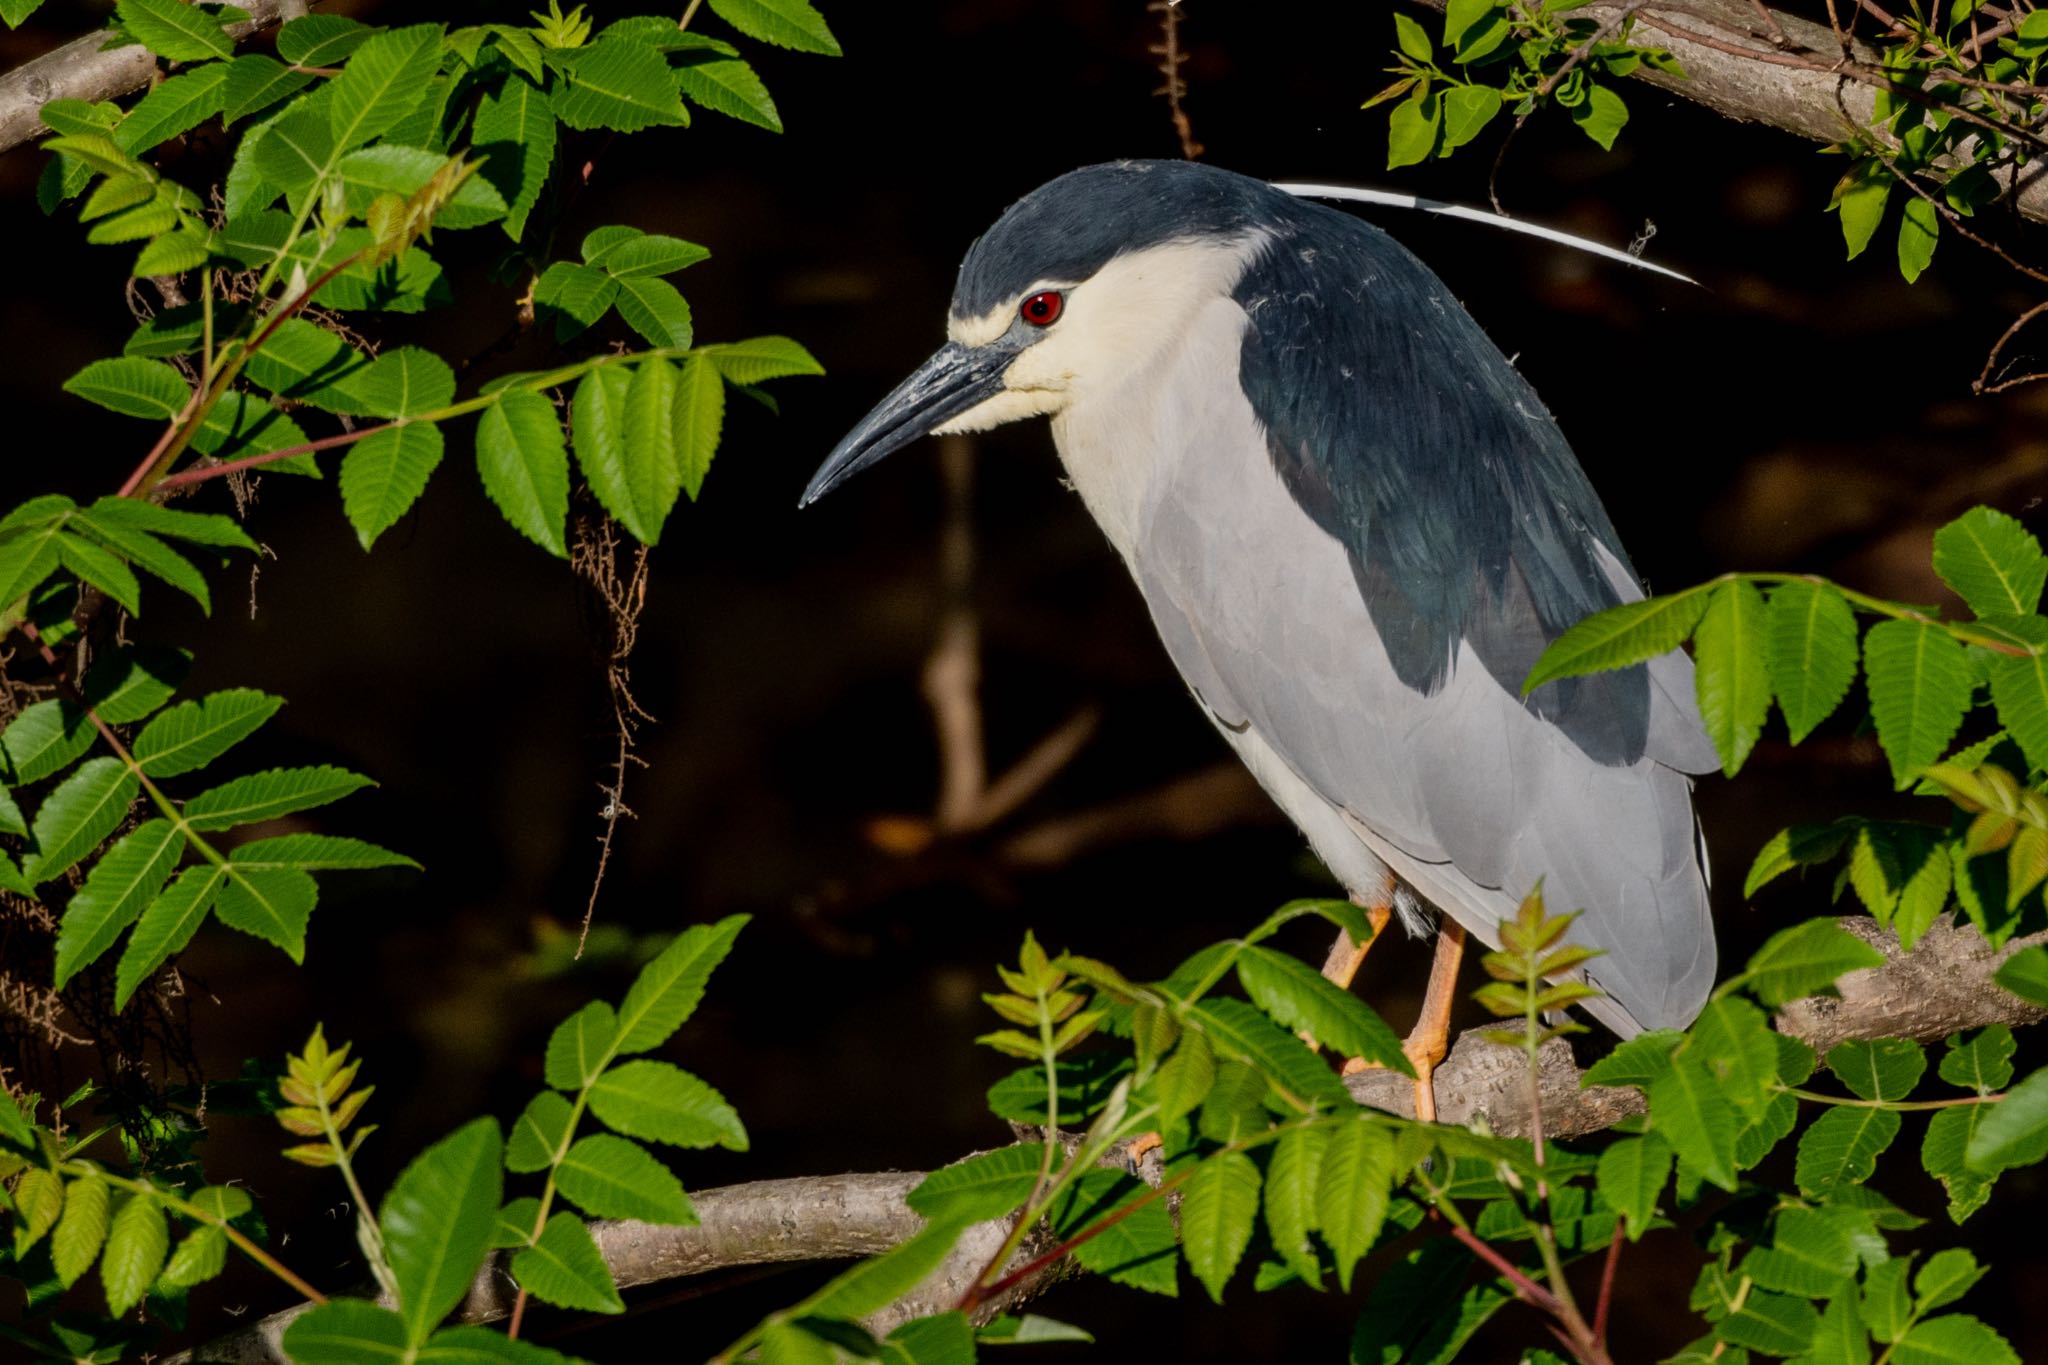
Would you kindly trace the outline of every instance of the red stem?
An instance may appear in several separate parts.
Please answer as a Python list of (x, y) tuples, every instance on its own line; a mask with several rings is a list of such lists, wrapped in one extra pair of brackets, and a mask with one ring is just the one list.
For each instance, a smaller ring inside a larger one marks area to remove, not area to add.
[(159, 480), (157, 487), (170, 488), (186, 486), (301, 454), (311, 453), (353, 443), (373, 434), (404, 424), (398, 421), (391, 421), (368, 427), (214, 465), (190, 468)]
[(1612, 1300), (1619, 1254), (1624, 1235), (1625, 1221), (1617, 1217), (1617, 1223), (1604, 1262), (1592, 1328), (1595, 1342), (1603, 1346), (1606, 1340), (1609, 1311)]
[(1451, 1223), (1450, 1228), (1451, 1235), (1464, 1244), (1511, 1284), (1525, 1301), (1556, 1316), (1562, 1306), (1551, 1292), (1531, 1279), (1485, 1242), (1466, 1228)]

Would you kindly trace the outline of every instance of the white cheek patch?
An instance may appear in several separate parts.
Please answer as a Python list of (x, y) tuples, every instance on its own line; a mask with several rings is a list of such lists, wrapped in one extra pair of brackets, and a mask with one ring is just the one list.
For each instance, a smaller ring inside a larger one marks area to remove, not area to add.
[(977, 318), (949, 317), (947, 331), (949, 340), (966, 347), (978, 347), (995, 341), (1007, 332), (1015, 316), (1017, 302), (1011, 299)]
[(934, 434), (945, 435), (979, 432), (1012, 422), (1052, 414), (1062, 405), (1063, 395), (1055, 391), (1006, 389), (934, 429)]

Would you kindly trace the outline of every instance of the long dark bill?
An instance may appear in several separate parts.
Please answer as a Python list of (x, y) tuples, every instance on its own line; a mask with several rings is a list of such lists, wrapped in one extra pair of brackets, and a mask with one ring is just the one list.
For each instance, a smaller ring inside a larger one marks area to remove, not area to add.
[(846, 435), (818, 469), (799, 500), (800, 508), (809, 505), (850, 477), (1001, 391), (1001, 374), (1016, 352), (995, 346), (969, 348), (950, 342), (904, 380)]

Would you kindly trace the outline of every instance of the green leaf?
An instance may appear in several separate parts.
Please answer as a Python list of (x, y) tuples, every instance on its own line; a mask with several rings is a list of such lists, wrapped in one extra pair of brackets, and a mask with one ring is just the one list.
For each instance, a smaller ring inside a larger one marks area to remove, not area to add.
[[(1447, 1238), (1435, 1239), (1410, 1252), (1375, 1279), (1355, 1331), (1349, 1359), (1362, 1365), (1447, 1365), (1500, 1307), (1512, 1300), (1494, 1282), (1465, 1287), (1472, 1265), (1470, 1255)], [(1529, 1365), (1535, 1365), (1541, 1353), (1529, 1353)]]
[(137, 1193), (126, 1198), (112, 1216), (100, 1261), (100, 1273), (109, 1313), (118, 1319), (141, 1300), (163, 1266), (169, 1243), (169, 1233), (162, 1207), (154, 1197)]
[(104, 720), (111, 724), (128, 724), (145, 718), (169, 700), (189, 668), (191, 656), (187, 651), (151, 646), (129, 646), (102, 653), (86, 674), (83, 691), (86, 702)]
[(1838, 213), (1849, 259), (1854, 259), (1865, 250), (1882, 220), (1892, 187), (1892, 176), (1877, 162), (1868, 162), (1858, 168), (1837, 187), (1833, 207)]
[[(253, 169), (267, 185), (274, 185), (286, 193), (295, 205), (328, 174), (336, 155), (333, 126), (323, 106), (301, 100), (287, 106), (278, 120), (259, 125), (244, 136), (254, 141), (250, 156)], [(282, 241), (272, 249), (282, 249)]]
[(2048, 1155), (2048, 1069), (2035, 1072), (2009, 1091), (1977, 1127), (1966, 1150), (1966, 1166), (1973, 1172), (1985, 1176), (2009, 1168), (2037, 1163)]
[(1191, 1011), (1219, 1055), (1245, 1061), (1263, 1073), (1275, 1088), (1296, 1105), (1315, 1104), (1340, 1110), (1355, 1107), (1347, 1090), (1323, 1060), (1308, 1050), (1301, 1042), (1243, 1002), (1225, 998), (1199, 1001)]
[(1715, 1326), (1714, 1337), (1725, 1343), (1782, 1356), (1802, 1350), (1812, 1339), (1819, 1326), (1819, 1313), (1804, 1300), (1761, 1290), (1753, 1290)]
[(262, 726), (283, 703), (282, 699), (251, 689), (229, 689), (177, 705), (155, 717), (137, 736), (131, 749), (141, 769), (154, 779), (171, 776), (207, 766)]
[(566, 1143), (574, 1118), (570, 1103), (554, 1090), (544, 1090), (537, 1094), (514, 1124), (506, 1145), (505, 1160), (507, 1170), (517, 1173), (529, 1173), (544, 1170), (555, 1164)]
[(1601, 1085), (1627, 1085), (1644, 1088), (1669, 1070), (1671, 1053), (1685, 1036), (1676, 1030), (1652, 1030), (1620, 1043), (1606, 1056), (1587, 1069), (1581, 1080), (1582, 1086)]
[(1896, 1365), (2021, 1365), (2021, 1358), (1999, 1334), (1978, 1319), (1966, 1314), (1949, 1314), (1927, 1320), (1915, 1325), (1898, 1345), (1891, 1358)]
[(159, 894), (185, 849), (185, 834), (169, 820), (157, 819), (146, 822), (120, 840), (96, 863), (85, 883), (66, 908), (58, 935), (54, 985), (60, 991), (83, 968), (98, 958)]
[(748, 1136), (736, 1112), (715, 1088), (688, 1072), (662, 1061), (636, 1060), (614, 1066), (590, 1086), (589, 1108), (607, 1125), (630, 1136), (686, 1147), (721, 1146), (737, 1152), (748, 1150)]
[(2021, 950), (2002, 963), (1994, 977), (1996, 984), (2033, 1004), (2048, 1006), (2048, 945), (2035, 945)]
[(1387, 1213), (1395, 1171), (1392, 1139), (1384, 1129), (1363, 1120), (1334, 1126), (1324, 1147), (1318, 1178), (1318, 1226), (1331, 1251), (1341, 1288), (1349, 1294), (1353, 1269), (1377, 1239)]
[(109, 1227), (109, 1192), (107, 1184), (94, 1173), (71, 1180), (65, 1191), (61, 1216), (52, 1233), (51, 1256), (58, 1279), (67, 1288), (76, 1283), (98, 1258)]
[[(350, 152), (340, 159), (336, 170), (345, 187), (346, 203), (351, 213), (365, 213), (381, 195), (392, 194), (407, 200), (460, 160), (424, 148), (387, 143)], [(487, 179), (473, 175), (464, 179), (434, 214), (433, 227), (457, 230), (483, 225), (503, 217), (507, 204)]]
[(506, 234), (516, 242), (523, 236), (526, 223), (546, 184), (557, 142), (556, 120), (551, 104), (533, 80), (513, 75), (480, 99), (472, 126), (471, 139), (474, 152), (486, 159), (481, 174), (499, 193), (508, 206), (503, 223)]
[(1407, 15), (1397, 12), (1394, 16), (1397, 45), (1402, 53), (1419, 62), (1429, 62), (1433, 59), (1434, 46), (1420, 23)]
[(1981, 505), (1960, 516), (1936, 532), (1933, 543), (1933, 567), (1942, 580), (1964, 600), (1977, 617), (2034, 614), (2040, 603), (2044, 583), (2048, 583), (2048, 559), (2037, 541), (2015, 518)]
[[(544, 321), (552, 319), (557, 340), (566, 340), (593, 326), (613, 304), (619, 294), (619, 281), (595, 267), (572, 262), (554, 262), (541, 276), (534, 287), (534, 302), (537, 315)], [(623, 383), (623, 371), (596, 371), (586, 377), (579, 389), (587, 388), (601, 376), (617, 373)]]
[(1852, 1040), (1837, 1045), (1827, 1053), (1826, 1062), (1830, 1070), (1860, 1099), (1890, 1101), (1904, 1099), (1918, 1083), (1926, 1068), (1925, 1054), (1920, 1044), (1908, 1039)]
[(146, 501), (109, 495), (96, 501), (89, 510), (90, 520), (96, 526), (120, 525), (151, 534), (170, 537), (208, 546), (256, 551), (257, 546), (233, 519), (224, 515), (192, 513), (159, 506)]
[(1922, 1315), (1959, 1300), (1987, 1273), (1987, 1268), (1979, 1265), (1974, 1255), (1966, 1248), (1947, 1248), (1934, 1253), (1915, 1277), (1915, 1292), (1918, 1300), (1917, 1309)]
[(5, 754), (9, 770), (8, 779), (16, 785), (26, 785), (54, 775), (92, 747), (96, 733), (82, 709), (60, 698), (34, 703), (17, 714), (0, 735), (0, 751)]
[(1837, 1107), (1822, 1114), (1800, 1135), (1794, 1177), (1801, 1190), (1819, 1196), (1844, 1185), (1862, 1184), (1874, 1172), (1877, 1159), (1896, 1137), (1902, 1122), (1898, 1112), (1858, 1107)]
[(783, 132), (783, 125), (772, 97), (754, 69), (745, 60), (713, 56), (687, 62), (673, 69), (673, 80), (680, 93), (704, 108), (776, 133)]
[(1408, 98), (1396, 103), (1390, 110), (1387, 168), (1391, 170), (1426, 160), (1436, 149), (1441, 122), (1441, 104), (1439, 96), (1424, 85), (1418, 85)]
[(473, 1325), (458, 1325), (437, 1330), (415, 1357), (419, 1365), (581, 1365), (575, 1358), (520, 1340), (509, 1339), (500, 1331)]
[(653, 347), (688, 347), (693, 339), (691, 314), (687, 303), (679, 292), (664, 280), (631, 277), (618, 280), (618, 292), (614, 303), (621, 318)]
[(169, 419), (181, 413), (191, 396), (189, 388), (178, 371), (164, 361), (131, 357), (92, 361), (63, 384), (65, 391), (121, 414), (142, 418)]
[(1931, 262), (1938, 242), (1940, 227), (1939, 212), (1934, 203), (1916, 194), (1909, 197), (1904, 201), (1897, 241), (1898, 260), (1901, 273), (1908, 283), (1914, 282)]
[(38, 1166), (30, 1166), (19, 1175), (11, 1194), (15, 1262), (19, 1262), (33, 1245), (57, 1223), (61, 1214), (65, 1191), (62, 1181), (50, 1171)]
[(305, 928), (319, 896), (315, 882), (303, 871), (285, 868), (249, 869), (232, 863), (216, 900), (215, 913), (222, 922), (238, 930), (260, 938), (284, 950), (296, 963), (303, 960)]
[(593, 1001), (584, 1006), (557, 1026), (551, 1035), (545, 1053), (544, 1077), (548, 1085), (563, 1091), (580, 1090), (594, 1081), (612, 1054), (618, 1031), (617, 1018), (611, 1006), (601, 1001)]
[(1850, 1290), (1831, 1300), (1823, 1312), (1809, 1351), (1800, 1358), (1801, 1365), (1871, 1365), (1869, 1334), (1862, 1320), (1856, 1294)]
[(567, 83), (552, 100), (555, 114), (564, 125), (578, 129), (608, 128), (620, 132), (632, 132), (655, 126), (679, 126), (688, 122), (668, 67), (660, 54), (642, 43), (620, 40), (602, 40), (558, 58), (567, 77)]
[(501, 1200), (502, 1138), (495, 1119), (477, 1118), (426, 1149), (403, 1169), (384, 1199), (378, 1219), (398, 1293), (407, 1342), (417, 1344), (460, 1302), (490, 1245)]
[(200, 1226), (188, 1233), (171, 1254), (156, 1284), (157, 1291), (187, 1289), (218, 1276), (226, 1267), (228, 1243), (224, 1232), (218, 1227)]
[(1853, 612), (1838, 591), (1823, 584), (1794, 580), (1775, 587), (1770, 596), (1765, 629), (1765, 660), (1770, 682), (1785, 717), (1792, 742), (1799, 743), (1841, 703), (1856, 676), (1859, 661), (1858, 634)]
[(131, 936), (117, 969), (116, 1009), (124, 1009), (138, 987), (174, 954), (182, 950), (212, 907), (226, 877), (224, 870), (210, 863), (185, 869), (144, 913)]
[(1296, 1129), (1287, 1132), (1275, 1145), (1265, 1180), (1265, 1220), (1272, 1246), (1287, 1267), (1313, 1288), (1321, 1288), (1320, 1266), (1308, 1235), (1320, 1224), (1320, 1176), (1328, 1129)]
[(18, 28), (41, 7), (45, 0), (0, 0), (0, 21), (4, 21), (10, 29)]
[(1843, 1225), (1820, 1210), (1789, 1208), (1778, 1213), (1773, 1226), (1772, 1245), (1753, 1249), (1741, 1264), (1740, 1271), (1763, 1289), (1816, 1299), (1836, 1297), (1852, 1287), (1859, 1262), (1856, 1245)]
[(389, 427), (375, 432), (351, 446), (341, 466), (340, 483), (344, 511), (367, 552), (379, 536), (402, 518), (422, 494), (428, 480), (443, 456), (444, 440), (438, 425), (422, 424)]
[[(1990, 661), (1991, 694), (2000, 720), (2020, 747), (2030, 767), (2039, 768), (2048, 763), (2048, 653), (2012, 657), (1998, 657)], [(2026, 624), (2025, 633), (2037, 645), (2048, 645), (2048, 624), (2037, 617), (2015, 618), (2013, 625)]]
[(524, 1197), (512, 1201), (499, 1210), (493, 1237), (493, 1249), (508, 1249), (530, 1246), (534, 1240), (533, 1231), (539, 1212), (539, 1200), (533, 1197)]
[(1747, 581), (1733, 580), (1715, 587), (1697, 629), (1695, 644), (1697, 691), (1701, 715), (1708, 733), (1722, 759), (1724, 776), (1735, 777), (1757, 740), (1769, 710), (1771, 689), (1765, 663), (1769, 643), (1765, 627), (1766, 607), (1762, 595)]
[(750, 385), (782, 377), (824, 374), (824, 368), (803, 346), (785, 336), (765, 335), (731, 343), (721, 343), (698, 348), (697, 354), (712, 362), (730, 383)]
[(1701, 1177), (1727, 1191), (1735, 1189), (1735, 1146), (1739, 1126), (1735, 1110), (1720, 1094), (1718, 1080), (1700, 1060), (1681, 1051), (1671, 1059), (1670, 1067), (1649, 1083), (1648, 1094), (1654, 1126)]
[(1674, 1153), (1666, 1141), (1655, 1132), (1645, 1137), (1620, 1139), (1602, 1152), (1598, 1164), (1598, 1187), (1601, 1197), (1625, 1218), (1630, 1241), (1639, 1240), (1655, 1216), (1658, 1199), (1670, 1177)]
[(1249, 1244), (1258, 1207), (1261, 1181), (1258, 1169), (1242, 1152), (1223, 1152), (1202, 1161), (1184, 1187), (1180, 1213), (1181, 1247), (1191, 1269), (1217, 1303), (1221, 1303), (1222, 1291)]
[(117, 0), (116, 13), (122, 27), (128, 34), (157, 55), (173, 61), (199, 61), (212, 57), (232, 57), (234, 42), (224, 31), (220, 14), (180, 0)]
[(336, 395), (345, 395), (352, 405), (336, 410), (388, 418), (417, 417), (445, 407), (453, 402), (456, 385), (453, 371), (441, 357), (419, 347), (407, 346), (386, 351), (365, 367), (339, 382), (329, 381)]
[(645, 233), (633, 228), (629, 234), (606, 235), (604, 229), (586, 236), (581, 251), (586, 263), (616, 277), (650, 277), (670, 274), (708, 258), (710, 254), (706, 248), (671, 236)]
[(261, 54), (247, 54), (237, 57), (228, 65), (221, 95), (221, 112), (224, 124), (231, 125), (240, 119), (259, 112), (302, 88), (314, 79), (309, 73), (295, 70), (272, 57)]
[(1628, 110), (1624, 99), (1607, 85), (1592, 85), (1587, 88), (1585, 100), (1571, 107), (1570, 113), (1575, 124), (1604, 150), (1611, 150), (1614, 142), (1628, 119)]
[(885, 1341), (881, 1358), (885, 1365), (976, 1365), (976, 1332), (963, 1312), (955, 1311), (916, 1319), (895, 1329)]
[(324, 90), (336, 149), (345, 150), (369, 142), (402, 121), (422, 99), (440, 62), (442, 26), (425, 24), (376, 32), (356, 46), (341, 74)]
[(202, 831), (226, 829), (326, 805), (374, 783), (369, 778), (337, 767), (321, 766), (308, 768), (272, 769), (238, 778), (195, 796), (185, 804), (184, 814), (191, 828)]
[(691, 926), (643, 968), (629, 989), (619, 1009), (618, 1053), (646, 1051), (666, 1041), (695, 1011), (710, 976), (730, 951), (735, 939), (752, 917), (743, 914), (729, 916), (713, 924)]
[(579, 1139), (564, 1157), (555, 1175), (561, 1192), (590, 1215), (606, 1218), (630, 1218), (663, 1225), (694, 1225), (699, 1221), (677, 1177), (638, 1144), (607, 1134), (592, 1134)]
[(137, 791), (138, 783), (119, 758), (102, 757), (89, 760), (46, 797), (32, 822), (32, 848), (23, 861), (22, 873), (35, 886), (62, 875), (87, 855), (121, 823)]
[(965, 1158), (930, 1174), (905, 1196), (906, 1205), (927, 1220), (967, 1224), (1001, 1217), (1017, 1209), (1035, 1188), (1043, 1160), (1043, 1147), (1018, 1143)]
[(2010, 1028), (2003, 1024), (1994, 1024), (1969, 1033), (1951, 1035), (1947, 1041), (1947, 1050), (1939, 1065), (1938, 1074), (1947, 1083), (1984, 1095), (2003, 1089), (2010, 1081), (2013, 1072), (2012, 1059), (2016, 1046)]
[(564, 531), (568, 501), (567, 446), (561, 422), (552, 402), (538, 392), (510, 391), (482, 413), (476, 436), (478, 472), (487, 493), (513, 528), (557, 557), (568, 557)]
[(1074, 1236), (1086, 1228), (1100, 1228), (1098, 1233), (1075, 1247), (1075, 1258), (1082, 1266), (1114, 1282), (1169, 1298), (1177, 1297), (1179, 1252), (1173, 1221), (1163, 1200), (1147, 1198), (1151, 1192), (1138, 1182), (1115, 1171), (1097, 1171), (1087, 1175), (1056, 1202), (1054, 1225), (1063, 1235)]
[(1968, 661), (1962, 647), (1936, 626), (1912, 620), (1888, 620), (1873, 626), (1866, 635), (1864, 655), (1868, 689), (1880, 742), (1890, 760), (1896, 786), (1903, 788), (1916, 771), (1938, 760), (1948, 747), (1969, 705), (1972, 687)]
[(1598, 612), (1573, 625), (1547, 647), (1521, 688), (1524, 697), (1549, 681), (1625, 667), (1667, 654), (1681, 645), (1699, 623), (1707, 607), (1710, 592), (1703, 586), (1672, 595), (1654, 597)]
[(700, 353), (685, 360), (675, 394), (673, 412), (679, 480), (693, 502), (697, 499), (720, 440), (724, 406), (723, 387), (718, 369)]
[(276, 41), (278, 54), (285, 62), (305, 66), (337, 66), (378, 31), (358, 21), (340, 15), (314, 15), (291, 20), (278, 30)]
[(285, 1330), (281, 1343), (294, 1365), (364, 1365), (369, 1362), (406, 1360), (409, 1342), (407, 1320), (395, 1312), (361, 1300), (339, 1298), (314, 1307), (294, 1319)]
[(781, 47), (829, 56), (841, 56), (840, 45), (817, 10), (805, 0), (711, 0), (711, 8), (719, 17), (749, 37)]
[(897, 1300), (924, 1279), (944, 1260), (966, 1225), (956, 1222), (934, 1222), (887, 1252), (859, 1263), (830, 1281), (800, 1306), (803, 1311), (825, 1318), (859, 1319)]
[(398, 866), (417, 868), (418, 864), (410, 859), (359, 839), (315, 834), (291, 834), (249, 841), (233, 850), (232, 861), (236, 868), (287, 868), (305, 870), (359, 870)]
[(1323, 1045), (1410, 1076), (1415, 1073), (1396, 1033), (1365, 1003), (1298, 959), (1258, 945), (1245, 946), (1237, 960), (1238, 977), (1252, 1001), (1283, 1026), (1308, 1033)]
[(1158, 1122), (1162, 1127), (1170, 1125), (1202, 1105), (1215, 1083), (1217, 1072), (1213, 1050), (1202, 1033), (1184, 1033), (1171, 1056), (1160, 1066), (1156, 1074), (1155, 1092), (1159, 1106)]
[(220, 63), (211, 63), (165, 79), (150, 89), (113, 131), (113, 141), (131, 155), (146, 151), (175, 136), (185, 133), (221, 111), (229, 67)]
[(1833, 919), (1813, 919), (1774, 934), (1750, 960), (1744, 978), (1751, 992), (1766, 1005), (1773, 1007), (1827, 989), (1849, 972), (1881, 966), (1885, 959), (1880, 951), (1840, 927)]
[(1440, 155), (1446, 155), (1474, 139), (1499, 112), (1502, 106), (1501, 92), (1485, 85), (1456, 86), (1442, 93), (1444, 135)]

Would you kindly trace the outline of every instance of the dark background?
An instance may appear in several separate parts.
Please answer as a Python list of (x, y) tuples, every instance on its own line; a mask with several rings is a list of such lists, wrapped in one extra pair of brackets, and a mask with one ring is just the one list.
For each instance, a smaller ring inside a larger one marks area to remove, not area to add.
[[(364, 556), (328, 487), (266, 478), (249, 526), (275, 556), (219, 578), (210, 621), (154, 586), (132, 633), (196, 649), (191, 690), (256, 685), (290, 699), (251, 761), (347, 763), (382, 783), (319, 820), (421, 856), (423, 876), (329, 877), (301, 971), (258, 942), (210, 925), (182, 958), (194, 1044), (209, 1076), (276, 1061), (317, 1023), (357, 1046), (378, 1089), (361, 1169), (374, 1192), (417, 1147), (477, 1111), (511, 1118), (534, 1089), (548, 1028), (583, 999), (618, 995), (632, 968), (626, 940), (745, 910), (757, 919), (669, 1055), (721, 1087), (749, 1124), (751, 1153), (685, 1153), (674, 1163), (690, 1188), (801, 1173), (932, 1166), (1008, 1138), (981, 1099), (1006, 1063), (970, 1041), (991, 1019), (977, 999), (1025, 929), (1150, 977), (1292, 896), (1330, 889), (1291, 830), (1232, 783), (1145, 807), (1201, 833), (1114, 838), (1058, 867), (1018, 868), (1004, 838), (1158, 789), (1228, 759), (1158, 648), (1138, 596), (1059, 474), (1041, 423), (995, 432), (977, 444), (977, 584), (990, 766), (998, 772), (1077, 707), (1098, 706), (1101, 725), (1078, 759), (993, 836), (899, 859), (868, 837), (876, 817), (930, 813), (938, 759), (917, 679), (935, 632), (940, 482), (928, 442), (800, 516), (794, 497), (838, 435), (939, 340), (954, 267), (970, 240), (1018, 195), (1076, 164), (1178, 152), (1150, 54), (1157, 23), (1136, 0), (961, 0), (955, 3), (827, 4), (845, 59), (756, 51), (789, 130), (782, 138), (700, 113), (693, 129), (573, 137), (564, 155), (593, 164), (556, 253), (614, 221), (703, 242), (715, 255), (680, 278), (704, 341), (785, 332), (813, 349), (829, 377), (780, 383), (781, 418), (738, 403), (700, 505), (681, 507), (656, 555), (633, 676), (650, 725), (597, 916), (602, 952), (566, 973), (548, 969), (581, 914), (594, 866), (610, 725), (591, 611), (567, 570), (512, 534), (479, 492), (461, 427), (419, 508)], [(1703, 281), (1696, 289), (1480, 228), (1374, 212), (1446, 279), (1557, 413), (1654, 589), (1731, 567), (1819, 570), (1891, 597), (1939, 600), (1925, 562), (1930, 529), (1979, 500), (2030, 518), (2048, 477), (2039, 393), (1969, 397), (1985, 348), (2029, 300), (2015, 275), (1951, 239), (1917, 287), (1899, 281), (1887, 233), (1849, 265), (1825, 203), (1841, 160), (1632, 85), (1630, 127), (1607, 155), (1558, 118), (1534, 119), (1505, 158), (1499, 190), (1511, 211), (1620, 244), (1654, 222), (1650, 255)], [(1450, 164), (1385, 173), (1385, 111), (1358, 108), (1383, 81), (1392, 28), (1384, 5), (1189, 3), (1188, 110), (1211, 163), (1262, 176), (1355, 180), (1481, 203), (1505, 119)], [(32, 203), (39, 152), (0, 156), (10, 277), (4, 307), (5, 498), (113, 488), (139, 455), (137, 426), (62, 395), (60, 381), (127, 335), (126, 250), (85, 247), (68, 210), (46, 220)], [(1824, 879), (1741, 903), (1741, 870), (1779, 824), (1884, 802), (1889, 785), (1875, 747), (1840, 730), (1793, 751), (1770, 735), (1737, 782), (1703, 779), (1698, 798), (1718, 863), (1725, 961), (1825, 900)], [(1039, 1306), (1098, 1333), (1101, 1359), (1340, 1359), (1357, 1303), (1299, 1292), (1215, 1309), (1188, 1280), (1174, 1303), (1083, 1281)], [(538, 1315), (537, 1339), (606, 1359), (705, 1355), (815, 1279), (796, 1271), (638, 1292), (623, 1323)], [(284, 1164), (267, 1121), (219, 1117), (205, 1152), (211, 1175), (249, 1183), (303, 1274), (340, 1284), (355, 1274), (335, 1180)], [(2028, 1218), (2039, 1177), (2019, 1174), (1965, 1232), (2000, 1268), (1967, 1304), (2048, 1359), (2048, 1330), (2016, 1309), (2048, 1284)], [(1683, 1232), (1662, 1233), (1626, 1253), (1614, 1332), (1620, 1359), (1653, 1359), (1697, 1333), (1683, 1306), (1695, 1263)], [(436, 240), (458, 302), (438, 315), (373, 321), (381, 340), (470, 355), (506, 328), (515, 292), (489, 279), (490, 229)], [(1399, 943), (1370, 959), (1363, 988), (1400, 1029), (1412, 1018), (1428, 950)], [(218, 1329), (223, 1308), (283, 1306), (276, 1285), (242, 1267), (194, 1295), (195, 1317)], [(0, 46), (9, 66), (98, 21), (98, 7), (59, 3)], [(1945, 1232), (1939, 1190), (1907, 1172), (1920, 1128), (1911, 1122), (1881, 1184)], [(1510, 1309), (1471, 1359), (1510, 1362), (1541, 1328)], [(203, 185), (222, 154), (217, 132), (165, 157), (172, 175)], [(531, 337), (464, 380), (553, 355)], [(75, 1049), (61, 1060), (72, 1082), (95, 1066)], [(406, 6), (337, 6), (392, 22)]]

